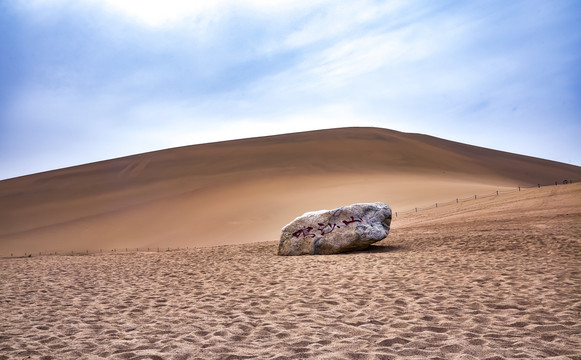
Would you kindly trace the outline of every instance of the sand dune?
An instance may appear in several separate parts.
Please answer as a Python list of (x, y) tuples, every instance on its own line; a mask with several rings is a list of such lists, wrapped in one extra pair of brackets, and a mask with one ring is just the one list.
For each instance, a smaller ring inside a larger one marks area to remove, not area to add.
[(519, 185), (545, 184), (566, 179), (581, 179), (581, 167), (475, 147), (426, 136), (372, 128), (346, 128), (250, 139), (170, 149), (0, 181), (0, 255), (61, 251), (96, 251), (115, 248), (206, 246), (276, 240), (282, 226), (305, 211), (336, 207), (353, 202), (384, 201), (397, 211), (471, 195), (515, 188)]
[(0, 293), (0, 358), (85, 359), (307, 359), (581, 359), (580, 285), (581, 281), (581, 183), (572, 185), (526, 189), (475, 200), (469, 200), (395, 218), (390, 236), (367, 251), (329, 256), (276, 257), (277, 242), (221, 246), (173, 251), (0, 259)]

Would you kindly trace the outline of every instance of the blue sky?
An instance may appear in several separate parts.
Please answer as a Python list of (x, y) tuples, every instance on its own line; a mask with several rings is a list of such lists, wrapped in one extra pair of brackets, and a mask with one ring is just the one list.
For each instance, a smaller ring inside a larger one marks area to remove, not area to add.
[(159, 149), (222, 140), (344, 126), (374, 126), (409, 132), (422, 133), (475, 145), (581, 165), (581, 1), (390, 1), (262, 0), (238, 1), (36, 0), (28, 1), (4, 0), (0, 5), (0, 179)]

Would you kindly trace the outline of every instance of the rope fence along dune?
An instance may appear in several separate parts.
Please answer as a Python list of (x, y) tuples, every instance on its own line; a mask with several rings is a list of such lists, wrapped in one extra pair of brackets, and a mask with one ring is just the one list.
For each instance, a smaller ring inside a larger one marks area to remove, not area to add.
[(0, 256), (0, 258), (25, 258), (43, 256), (83, 256), (99, 254), (121, 254), (140, 253), (169, 252), (183, 250), (189, 250), (189, 247), (127, 247), (125, 248), (121, 248), (105, 249), (76, 251), (72, 250), (68, 251), (56, 251), (58, 250), (35, 252), (26, 252), (23, 254), (11, 253), (10, 256)]
[(437, 202), (432, 205), (421, 207), (417, 207), (402, 211), (394, 211), (393, 213), (395, 218), (399, 218), (406, 215), (413, 214), (423, 211), (444, 207), (451, 205), (459, 204), (480, 199), (483, 199), (500, 196), (501, 194), (505, 194), (519, 192), (524, 189), (543, 188), (543, 187), (565, 185), (576, 183), (581, 180), (565, 180), (561, 182), (555, 181), (554, 183), (548, 184), (526, 185), (528, 186), (521, 185), (513, 189), (505, 190), (496, 190), (495, 192), (484, 194), (476, 194), (473, 196), (460, 198), (460, 196), (454, 200), (443, 202)]

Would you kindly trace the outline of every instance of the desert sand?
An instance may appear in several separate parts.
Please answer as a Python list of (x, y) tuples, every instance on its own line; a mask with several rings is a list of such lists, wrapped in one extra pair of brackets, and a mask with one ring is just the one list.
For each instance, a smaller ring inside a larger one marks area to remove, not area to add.
[(45, 256), (0, 259), (0, 294), (0, 359), (34, 358), (39, 359), (237, 359), (254, 358), (277, 359), (546, 359), (581, 359), (581, 183), (511, 191), (394, 217), (391, 235), (367, 251), (326, 256), (281, 257), (276, 255), (277, 242), (239, 244), (170, 251)]
[[(422, 135), (369, 128), (347, 128), (243, 140), (165, 150), (0, 181), (0, 359), (244, 359), (395, 359), (581, 359), (581, 180), (580, 167), (456, 143)], [(306, 211), (336, 207), (351, 203), (377, 201), (388, 203), (395, 212), (389, 237), (365, 251), (327, 256), (277, 257), (276, 253), (281, 227)], [(563, 179), (574, 180), (573, 184), (562, 185)]]
[(177, 248), (237, 244), (277, 240), (283, 226), (306, 211), (336, 208), (350, 203), (383, 201), (395, 211), (402, 211), (460, 198), (529, 186), (581, 179), (581, 167), (471, 146), (427, 136), (374, 128), (343, 128), (191, 146), (143, 154), (0, 181), (0, 256), (63, 252), (95, 252), (129, 248)]

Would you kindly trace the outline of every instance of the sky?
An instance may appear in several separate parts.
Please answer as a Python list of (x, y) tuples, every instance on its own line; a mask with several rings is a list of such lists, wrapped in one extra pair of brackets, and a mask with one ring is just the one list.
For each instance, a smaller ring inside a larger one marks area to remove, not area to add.
[(4, 0), (0, 2), (0, 180), (80, 164), (173, 147), (233, 139), (337, 127), (372, 126), (422, 134), (581, 166), (581, 2), (575, 0), (397, 1), (286, 0), (188, 1), (170, 0)]

